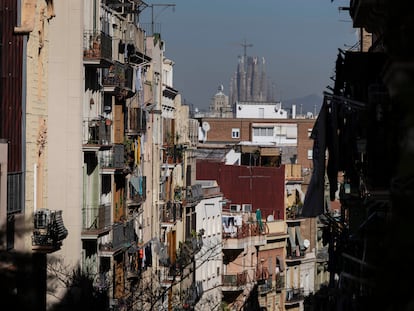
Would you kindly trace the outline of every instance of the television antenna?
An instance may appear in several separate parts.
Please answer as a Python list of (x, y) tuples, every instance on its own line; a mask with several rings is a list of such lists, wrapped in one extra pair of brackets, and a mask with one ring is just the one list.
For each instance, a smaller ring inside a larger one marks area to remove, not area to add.
[(169, 7), (173, 7), (173, 12), (175, 9), (176, 4), (163, 4), (159, 3), (161, 4), (151, 4), (147, 6), (151, 8), (151, 27), (152, 35), (154, 35), (154, 24), (155, 20), (154, 15), (154, 7), (163, 7), (163, 9), (165, 9)]

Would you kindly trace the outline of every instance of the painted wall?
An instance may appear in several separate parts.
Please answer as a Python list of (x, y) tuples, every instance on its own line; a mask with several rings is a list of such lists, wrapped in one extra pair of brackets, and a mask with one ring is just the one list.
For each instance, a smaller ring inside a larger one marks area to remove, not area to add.
[(197, 180), (216, 180), (225, 198), (231, 201), (231, 204), (252, 204), (252, 213), (260, 208), (264, 219), (270, 214), (274, 215), (274, 219), (283, 219), (284, 212), (285, 176), (285, 168), (283, 164), (281, 167), (254, 167), (226, 165), (222, 163), (202, 161), (197, 161)]

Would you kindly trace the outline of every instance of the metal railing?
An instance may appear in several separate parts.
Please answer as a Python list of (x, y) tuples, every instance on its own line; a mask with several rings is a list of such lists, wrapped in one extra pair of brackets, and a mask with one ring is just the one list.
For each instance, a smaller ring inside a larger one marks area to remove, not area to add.
[(243, 272), (235, 274), (228, 274), (222, 275), (222, 284), (223, 286), (232, 287), (239, 287), (247, 284), (247, 271), (243, 271)]
[(304, 299), (304, 288), (289, 288), (287, 289), (286, 290), (286, 302), (289, 303), (294, 303), (299, 302), (299, 301)]
[(85, 31), (83, 37), (83, 41), (84, 59), (102, 59), (100, 58), (111, 60), (112, 58), (112, 38), (107, 34), (103, 32), (99, 31)]
[(111, 144), (112, 121), (108, 119), (92, 119), (90, 120), (84, 120), (84, 127), (83, 125), (84, 130), (87, 130), (87, 135), (85, 132), (83, 144), (94, 145), (107, 145)]
[(110, 205), (88, 205), (82, 209), (82, 214), (83, 230), (97, 230), (106, 228), (110, 227), (111, 222), (110, 213), (110, 209), (111, 209)]

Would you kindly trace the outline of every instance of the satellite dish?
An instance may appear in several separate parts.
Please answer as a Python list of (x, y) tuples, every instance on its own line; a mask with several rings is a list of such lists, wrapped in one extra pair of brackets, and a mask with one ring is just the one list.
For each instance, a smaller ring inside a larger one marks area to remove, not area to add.
[(309, 248), (310, 244), (310, 241), (308, 239), (304, 239), (303, 243), (305, 248), (307, 248), (305, 249)]
[(210, 130), (210, 126), (208, 122), (204, 121), (202, 124), (202, 127), (204, 131), (209, 131)]
[(269, 222), (274, 221), (274, 216), (271, 214), (267, 216), (267, 221)]

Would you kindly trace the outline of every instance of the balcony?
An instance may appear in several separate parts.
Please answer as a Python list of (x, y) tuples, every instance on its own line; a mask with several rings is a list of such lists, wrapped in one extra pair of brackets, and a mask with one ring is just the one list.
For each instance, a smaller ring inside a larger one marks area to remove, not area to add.
[(67, 236), (68, 232), (63, 223), (62, 211), (58, 211), (46, 209), (38, 209), (34, 214), (34, 226), (32, 238), (32, 250), (36, 252), (43, 253), (50, 253), (58, 250), (61, 248), (62, 242)]
[(222, 291), (242, 291), (247, 283), (247, 271), (242, 271), (244, 272), (233, 274), (228, 274), (222, 275)]
[(140, 108), (128, 108), (127, 115), (126, 134), (131, 135), (138, 135), (141, 133), (145, 133), (146, 131), (146, 125), (147, 112), (144, 110)]
[(132, 91), (133, 85), (133, 70), (131, 66), (125, 65), (117, 62), (108, 68), (104, 68), (102, 74), (102, 84), (104, 88), (104, 92), (112, 94), (120, 98), (129, 98), (133, 96), (134, 92)]
[(125, 166), (124, 149), (124, 145), (118, 144), (117, 145), (113, 145), (111, 149), (110, 150), (106, 150), (100, 151), (100, 154), (99, 161), (101, 169), (106, 170), (124, 170)]
[(369, 32), (373, 32), (377, 29), (383, 26), (387, 14), (386, 5), (387, 0), (350, 0), (350, 15), (353, 21), (353, 28), (366, 28)]
[(283, 273), (280, 273), (276, 275), (276, 286), (275, 284), (276, 293), (281, 293), (285, 286), (285, 278)]
[(161, 285), (164, 287), (169, 287), (174, 283), (178, 283), (181, 281), (181, 277), (183, 272), (183, 268), (179, 263), (175, 261), (175, 256), (174, 254), (174, 258), (167, 257), (169, 258), (165, 260), (160, 260), (159, 262), (161, 269), (159, 270), (160, 272), (160, 277)]
[(202, 189), (201, 184), (197, 184), (195, 185), (189, 186), (186, 188), (185, 199), (186, 203), (195, 203), (199, 201), (203, 198), (203, 193)]
[(259, 281), (258, 279), (258, 291), (259, 295), (264, 295), (272, 291), (273, 288), (272, 279), (270, 276), (268, 279), (261, 280)]
[(90, 205), (82, 209), (82, 217), (83, 225), (82, 234), (82, 239), (96, 239), (100, 236), (109, 232), (111, 223), (111, 205), (102, 205), (96, 206)]
[(85, 120), (83, 128), (88, 131), (84, 136), (83, 144), (85, 149), (94, 147), (98, 149), (103, 146), (108, 146), (112, 143), (111, 139), (112, 125), (112, 120), (105, 118), (96, 118), (89, 120)]
[(131, 281), (135, 280), (139, 277), (140, 273), (140, 270), (138, 258), (139, 254), (139, 250), (136, 244), (134, 243), (133, 242), (128, 250), (128, 262), (126, 266), (126, 275), (127, 279)]
[(85, 65), (100, 67), (109, 67), (112, 63), (112, 39), (109, 35), (99, 31), (85, 31), (83, 37), (83, 56)]
[(242, 221), (242, 225), (233, 225), (225, 226), (223, 223), (223, 230), (222, 235), (224, 244), (223, 245), (223, 250), (228, 249), (228, 250), (235, 249), (243, 249), (249, 244), (257, 246), (266, 244), (266, 235), (261, 226), (258, 222), (254, 221), (248, 222)]
[(166, 202), (168, 203), (164, 204), (161, 210), (161, 222), (164, 224), (175, 224), (177, 220), (181, 220), (182, 218), (183, 208), (181, 203), (173, 202)]
[(102, 240), (99, 246), (100, 256), (112, 256), (117, 253), (128, 248), (135, 243), (135, 234), (133, 224), (133, 220), (122, 223), (117, 223), (113, 224), (110, 233), (109, 237), (106, 241)]
[(304, 299), (304, 288), (290, 288), (286, 289), (286, 294), (285, 305), (292, 305), (297, 304)]
[(286, 222), (298, 222), (306, 220), (304, 219), (306, 218), (302, 218), (302, 204), (293, 204), (295, 205), (288, 206), (286, 209)]
[(132, 176), (129, 181), (128, 184), (128, 189), (127, 200), (126, 202), (129, 208), (130, 207), (140, 205), (146, 200), (146, 176)]
[(163, 162), (166, 163), (170, 164), (181, 163), (183, 162), (183, 149), (184, 149), (183, 145), (174, 144), (172, 145), (164, 145), (163, 156)]
[(186, 288), (183, 289), (181, 295), (181, 299), (183, 303), (182, 305), (182, 309), (179, 310), (195, 310), (195, 306), (200, 299), (203, 294), (204, 291), (203, 286), (201, 281), (196, 281), (196, 283), (191, 283), (190, 287)]
[[(142, 45), (141, 49), (134, 44), (132, 43), (128, 43), (125, 48), (127, 49), (127, 60), (129, 63), (137, 65), (147, 63), (151, 61), (151, 58), (139, 50), (139, 49), (143, 50), (145, 49)], [(132, 27), (131, 30), (134, 34), (132, 34), (133, 37), (135, 34), (137, 38), (138, 36), (138, 40), (142, 40), (142, 42), (144, 42), (145, 32), (141, 29), (135, 28), (137, 27)]]
[(288, 262), (292, 263), (297, 262), (301, 260), (305, 257), (305, 253), (306, 247), (305, 249), (304, 241), (301, 234), (300, 225), (296, 225), (294, 226), (290, 226), (286, 229), (288, 229), (288, 237), (289, 235), (288, 242), (286, 247), (287, 253), (286, 258), (286, 262)]

